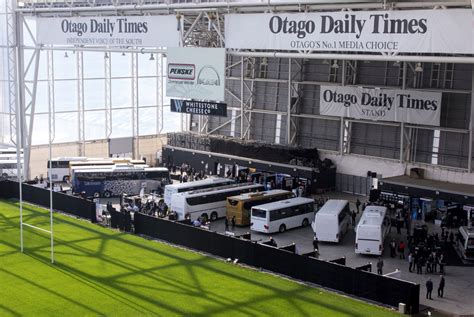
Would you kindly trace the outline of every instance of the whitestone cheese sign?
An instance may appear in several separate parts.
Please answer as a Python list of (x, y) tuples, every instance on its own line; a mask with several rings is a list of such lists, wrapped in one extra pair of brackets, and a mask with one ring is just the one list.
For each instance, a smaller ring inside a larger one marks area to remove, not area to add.
[(224, 101), (225, 87), (225, 48), (169, 48), (167, 51), (167, 81), (166, 92), (168, 97), (213, 101)]
[(377, 89), (373, 89), (358, 87), (326, 86), (321, 86), (320, 95), (320, 115), (339, 116), (358, 119), (381, 121), (392, 121), (435, 126), (439, 126), (440, 122), (441, 100), (442, 94), (437, 92), (432, 92), (409, 90)]
[(229, 14), (225, 16), (226, 47), (236, 49), (300, 50), (321, 51), (345, 51), (433, 53), (457, 53), (472, 54), (472, 11), (467, 9), (451, 9), (447, 10), (415, 10), (322, 12), (304, 13)]

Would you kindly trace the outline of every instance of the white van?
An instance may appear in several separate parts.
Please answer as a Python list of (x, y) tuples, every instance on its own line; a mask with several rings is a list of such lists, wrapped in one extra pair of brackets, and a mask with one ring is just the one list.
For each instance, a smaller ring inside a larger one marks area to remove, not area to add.
[(355, 253), (360, 254), (381, 255), (383, 252), (384, 240), (390, 231), (390, 219), (386, 216), (387, 209), (386, 207), (376, 206), (367, 206), (364, 211), (362, 217), (361, 217), (357, 226), (356, 233)]
[(351, 227), (351, 214), (348, 200), (328, 200), (316, 214), (315, 219), (312, 225), (313, 230), (318, 240), (325, 242), (334, 242), (338, 243)]
[(474, 261), (474, 227), (469, 228), (465, 226), (461, 226), (460, 228), (459, 226), (459, 232), (457, 237), (456, 246), (462, 258), (466, 260)]

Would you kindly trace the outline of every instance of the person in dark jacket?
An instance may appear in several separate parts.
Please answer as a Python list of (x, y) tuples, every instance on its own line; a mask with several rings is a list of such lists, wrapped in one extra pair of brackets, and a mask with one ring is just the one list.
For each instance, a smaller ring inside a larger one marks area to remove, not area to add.
[(445, 280), (444, 275), (440, 275), (440, 280), (438, 288), (438, 297), (441, 297), (442, 298), (444, 294)]
[(227, 217), (225, 217), (225, 230), (228, 231), (229, 227), (229, 221)]
[(232, 231), (234, 231), (236, 222), (235, 216), (233, 216), (231, 220), (231, 225)]
[(315, 252), (319, 252), (318, 241), (317, 237), (318, 236), (314, 235), (313, 244), (313, 248)]
[(431, 279), (430, 277), (426, 283), (426, 299), (432, 299), (432, 297), (433, 283)]
[(381, 257), (379, 257), (378, 260), (377, 265), (376, 263), (377, 268), (377, 272), (380, 276), (381, 275), (383, 274), (383, 267), (384, 263)]

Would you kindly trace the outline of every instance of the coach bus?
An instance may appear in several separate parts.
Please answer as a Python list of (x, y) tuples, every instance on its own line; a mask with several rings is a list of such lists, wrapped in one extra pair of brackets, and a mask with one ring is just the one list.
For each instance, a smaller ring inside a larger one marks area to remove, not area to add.
[(387, 208), (382, 206), (367, 206), (364, 210), (357, 226), (356, 233), (355, 253), (360, 254), (381, 255), (383, 252), (384, 241), (390, 231), (391, 224), (389, 219), (386, 214), (387, 212)]
[(312, 224), (313, 231), (319, 241), (328, 242), (340, 242), (343, 236), (348, 232), (351, 227), (351, 213), (348, 200), (328, 200), (318, 211), (315, 217), (315, 220)]
[(237, 196), (230, 197), (227, 199), (226, 214), (228, 219), (235, 217), (236, 225), (242, 226), (246, 226), (250, 225), (250, 211), (253, 206), (260, 205), (276, 201), (293, 198), (295, 197), (295, 194), (289, 191), (283, 190), (271, 190), (255, 193), (247, 193)]
[[(0, 179), (17, 179), (17, 152), (16, 148), (0, 148)], [(23, 153), (21, 150), (20, 155), (20, 166), (23, 167)]]
[(124, 166), (116, 165), (111, 168), (76, 170), (72, 179), (73, 192), (77, 194), (85, 192), (88, 197), (103, 197), (108, 198), (114, 196), (118, 196), (122, 194), (133, 195), (138, 195), (143, 187), (146, 193), (152, 192), (158, 190), (170, 182), (170, 176), (167, 168), (153, 168), (130, 166)]
[(69, 181), (70, 177), (70, 163), (77, 161), (87, 161), (87, 157), (58, 157), (47, 161), (48, 176), (51, 175), (51, 180), (54, 184), (54, 182), (65, 182)]
[(239, 195), (244, 193), (255, 192), (264, 190), (264, 186), (260, 184), (246, 183), (235, 184), (219, 187), (174, 194), (171, 199), (171, 210), (176, 211), (179, 220), (187, 219), (194, 220), (200, 218), (204, 221), (210, 220), (213, 221), (226, 215), (226, 202), (228, 197)]
[(257, 206), (251, 208), (251, 230), (266, 233), (280, 232), (281, 233), (286, 231), (286, 230), (302, 226), (302, 227), (306, 227), (313, 221), (315, 212), (314, 200), (309, 198), (298, 197)]
[(172, 196), (173, 194), (192, 191), (203, 189), (212, 188), (234, 184), (236, 182), (232, 179), (217, 177), (209, 178), (197, 181), (175, 184), (166, 185), (164, 192), (164, 202), (170, 207)]

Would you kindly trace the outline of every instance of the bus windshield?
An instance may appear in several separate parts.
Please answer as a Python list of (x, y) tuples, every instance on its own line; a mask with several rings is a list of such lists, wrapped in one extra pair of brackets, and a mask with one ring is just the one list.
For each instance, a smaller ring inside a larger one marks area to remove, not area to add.
[(262, 218), (266, 218), (266, 211), (261, 209), (257, 209), (255, 208), (253, 209), (252, 210), (252, 216), (255, 217)]

